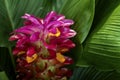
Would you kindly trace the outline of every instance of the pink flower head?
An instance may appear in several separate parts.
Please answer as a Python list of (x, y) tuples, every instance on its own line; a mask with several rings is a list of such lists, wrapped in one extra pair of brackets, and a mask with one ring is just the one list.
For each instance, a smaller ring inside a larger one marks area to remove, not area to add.
[[(72, 64), (73, 62), (73, 60), (72, 59), (62, 54), (68, 51), (72, 48), (76, 46), (75, 45), (69, 38), (75, 37), (76, 33), (74, 30), (70, 29), (70, 26), (75, 22), (71, 21), (73, 20), (65, 19), (65, 16), (56, 14), (54, 11), (49, 12), (47, 15), (44, 19), (37, 18), (32, 15), (28, 14), (25, 14), (25, 15), (21, 17), (23, 18), (27, 21), (24, 22), (24, 26), (21, 27), (15, 30), (14, 30), (13, 34), (10, 38), (11, 41), (16, 40), (16, 46), (14, 50), (13, 49), (13, 54), (17, 56), (17, 71), (19, 76), (21, 76), (25, 77), (20, 80), (30, 80), (39, 78), (40, 79), (45, 80), (46, 78), (55, 80), (69, 77), (67, 75), (69, 71), (67, 68), (62, 68), (66, 65)], [(20, 74), (24, 74), (24, 76), (22, 75)]]

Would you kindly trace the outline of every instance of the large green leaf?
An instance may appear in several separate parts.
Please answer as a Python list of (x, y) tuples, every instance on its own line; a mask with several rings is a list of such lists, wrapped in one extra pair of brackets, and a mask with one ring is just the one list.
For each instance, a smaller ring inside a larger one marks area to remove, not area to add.
[[(120, 71), (120, 0), (116, 0), (113, 2), (111, 1), (112, 5), (113, 4), (113, 7), (111, 6), (112, 11), (106, 13), (109, 13), (109, 17), (107, 14), (106, 16), (108, 17), (103, 17), (103, 19), (98, 23), (96, 27), (97, 27), (91, 34), (86, 42), (85, 48), (84, 51), (84, 60), (86, 60), (90, 65), (94, 65), (95, 67), (100, 69), (103, 70), (115, 70)], [(115, 9), (114, 7), (113, 9), (114, 5), (116, 5)], [(112, 3), (116, 2), (116, 4), (115, 4)], [(109, 8), (108, 12), (110, 10)]]
[(10, 32), (16, 28), (20, 27), (23, 24), (21, 24), (23, 20), (21, 19), (21, 15), (22, 17), (25, 13), (29, 13), (39, 17), (39, 16), (42, 17), (47, 13), (49, 12), (47, 11), (51, 11), (53, 7), (52, 2), (47, 0), (0, 0), (0, 46), (11, 46), (10, 41), (9, 43), (8, 39)]
[(101, 71), (97, 70), (93, 67), (84, 68), (86, 67), (83, 67), (79, 68), (75, 68), (73, 75), (70, 80), (120, 80), (120, 73), (114, 72), (116, 71)]
[(88, 34), (89, 31), (93, 20), (94, 15), (94, 11), (95, 1), (93, 0), (66, 0), (66, 2), (60, 12), (60, 13), (64, 14), (67, 18), (73, 19), (75, 22), (75, 23), (72, 28), (76, 30), (77, 31), (77, 35), (75, 40), (79, 42), (80, 43), (82, 43), (85, 39)]
[(49, 2), (51, 2), (53, 6), (52, 9), (53, 10), (57, 12), (59, 12), (62, 6), (66, 0), (52, 0)]
[(94, 14), (95, 18), (94, 16), (93, 24), (90, 31), (91, 32), (95, 29), (97, 28), (95, 27), (99, 27), (96, 25), (101, 24), (101, 21), (105, 22), (102, 20), (106, 20), (111, 14), (114, 9), (114, 7), (115, 9), (118, 4), (119, 6), (119, 0), (95, 0), (96, 5), (95, 3), (96, 7), (95, 5), (95, 16)]
[(9, 80), (4, 71), (3, 71), (1, 72), (0, 73), (0, 80)]

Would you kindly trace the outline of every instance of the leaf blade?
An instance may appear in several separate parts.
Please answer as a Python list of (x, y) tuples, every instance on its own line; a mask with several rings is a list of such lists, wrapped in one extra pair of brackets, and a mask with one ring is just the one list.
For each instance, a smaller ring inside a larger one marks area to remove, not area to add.
[(9, 80), (4, 71), (3, 71), (1, 72), (0, 73), (0, 80)]
[[(84, 60), (86, 60), (90, 65), (94, 65), (97, 68), (103, 70), (115, 70), (120, 71), (120, 64), (119, 66), (120, 58), (120, 34), (119, 36), (120, 32), (120, 27), (119, 29), (120, 23), (120, 5), (118, 4), (115, 9), (111, 12), (109, 17), (106, 17), (106, 19), (102, 18), (104, 19), (100, 22), (99, 23), (96, 27), (97, 27), (91, 34), (86, 42), (85, 48), (84, 51)], [(117, 2), (120, 3), (120, 1)]]
[(73, 19), (75, 22), (75, 24), (71, 27), (77, 31), (77, 35), (75, 39), (77, 41), (79, 42), (77, 43), (81, 43), (79, 44), (83, 43), (87, 36), (89, 32), (92, 22), (94, 15), (94, 11), (95, 1), (93, 0), (83, 0), (85, 1), (81, 0), (70, 0), (72, 1), (67, 0), (60, 12), (60, 13), (64, 14), (67, 18)]

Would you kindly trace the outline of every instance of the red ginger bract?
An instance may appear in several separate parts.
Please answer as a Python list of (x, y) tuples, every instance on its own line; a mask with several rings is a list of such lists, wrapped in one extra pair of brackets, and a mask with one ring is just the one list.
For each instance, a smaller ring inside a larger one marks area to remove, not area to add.
[(16, 67), (17, 77), (18, 80), (61, 80), (70, 77), (71, 73), (71, 71), (64, 67), (67, 65), (69, 65), (73, 63), (73, 60), (69, 57), (63, 55), (64, 53), (68, 51), (72, 48), (76, 46), (75, 45), (69, 38), (73, 37), (77, 34), (76, 33), (74, 30), (70, 29), (70, 26), (75, 22), (71, 21), (73, 20), (65, 19), (65, 16), (56, 14), (54, 11), (49, 12), (47, 15), (44, 19), (37, 18), (32, 15), (28, 14), (25, 14), (25, 15), (21, 17), (27, 20), (24, 22), (24, 26), (21, 27), (13, 31), (12, 35), (9, 40), (12, 40), (10, 41), (16, 40), (16, 46), (14, 50), (13, 49), (13, 54), (17, 57), (16, 61), (17, 65)]

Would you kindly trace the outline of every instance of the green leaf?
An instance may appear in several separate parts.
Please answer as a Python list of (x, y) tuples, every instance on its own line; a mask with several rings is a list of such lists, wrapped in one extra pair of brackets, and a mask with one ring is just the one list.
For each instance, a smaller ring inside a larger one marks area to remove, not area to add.
[(55, 12), (59, 12), (62, 6), (66, 0), (52, 0), (49, 2), (51, 2), (53, 6), (52, 10), (57, 11)]
[[(14, 69), (12, 61), (11, 61), (11, 56), (13, 54), (9, 53), (9, 51), (8, 48), (5, 48), (5, 47), (0, 47), (0, 71), (5, 71), (5, 72), (9, 79), (9, 80), (15, 80), (15, 69)], [(11, 54), (11, 55), (10, 54)], [(0, 80), (1, 80), (1, 79)]]
[[(116, 8), (116, 6), (118, 6), (119, 5), (119, 0), (95, 0), (96, 6), (95, 6), (95, 15), (94, 15), (95, 17), (94, 16), (93, 25), (92, 24), (91, 31), (90, 32), (92, 32), (94, 29), (96, 29), (96, 27), (99, 27), (96, 25), (101, 24), (101, 21), (103, 21), (104, 22), (111, 15), (112, 12)], [(104, 20), (104, 21), (103, 20)]]
[(8, 40), (9, 37), (11, 32), (16, 28), (20, 27), (22, 25), (23, 19), (21, 19), (21, 15), (22, 16), (26, 13), (32, 14), (39, 17), (43, 17), (47, 12), (52, 10), (53, 5), (52, 5), (51, 1), (45, 0), (0, 0), (0, 46), (5, 47), (5, 46), (9, 46), (13, 45), (11, 44), (10, 43)]
[(0, 73), (0, 80), (9, 80), (4, 71), (3, 71), (1, 72)]
[(93, 0), (67, 0), (60, 12), (60, 13), (64, 14), (67, 18), (73, 19), (75, 22), (75, 24), (71, 27), (77, 31), (77, 35), (75, 40), (79, 42), (79, 43), (83, 43), (83, 42), (87, 36), (89, 32), (93, 19), (94, 15), (94, 11), (95, 1)]
[[(98, 23), (96, 27), (97, 27), (91, 34), (86, 42), (85, 48), (84, 51), (84, 60), (86, 60), (90, 65), (94, 65), (97, 68), (103, 70), (115, 70), (120, 71), (120, 63), (119, 65), (120, 61), (120, 1), (116, 0), (113, 2), (111, 0), (111, 4), (114, 6), (113, 7), (111, 6), (113, 10), (109, 11), (112, 13), (106, 12), (109, 13), (109, 17), (107, 14), (105, 18), (104, 16), (103, 19)], [(115, 7), (114, 5), (117, 5), (112, 3), (116, 2), (117, 2), (118, 5)], [(108, 11), (111, 9), (107, 8), (109, 9)], [(113, 8), (114, 7), (116, 8)]]
[(94, 67), (90, 67), (86, 68), (84, 67), (80, 67), (82, 68), (75, 68), (74, 73), (73, 71), (73, 76), (69, 79), (72, 80), (120, 80), (120, 73), (118, 73), (114, 71), (100, 71), (95, 69)]

